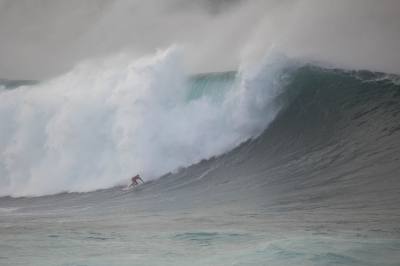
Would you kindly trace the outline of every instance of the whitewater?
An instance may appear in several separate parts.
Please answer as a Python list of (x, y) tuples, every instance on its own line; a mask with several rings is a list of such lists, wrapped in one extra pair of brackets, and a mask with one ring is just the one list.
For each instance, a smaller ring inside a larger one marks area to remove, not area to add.
[[(256, 63), (240, 67), (236, 71), (196, 74), (186, 73), (183, 61), (184, 51), (175, 46), (138, 58), (123, 54), (84, 61), (60, 77), (39, 81), (3, 82), (0, 91), (0, 265), (400, 265), (400, 183), (398, 179), (400, 171), (400, 88), (398, 75), (360, 70), (329, 68), (308, 61), (294, 60), (273, 51)], [(130, 191), (123, 190), (132, 175), (141, 174), (146, 183)]]
[[(271, 120), (280, 108), (272, 103), (279, 92), (280, 75), (278, 71), (285, 64), (283, 58), (271, 68), (267, 77), (262, 70), (267, 67), (266, 63), (258, 68), (242, 72), (227, 82), (209, 79), (201, 83), (183, 72), (180, 48), (172, 48), (134, 60), (122, 55), (82, 63), (63, 76), (31, 86), (22, 86), (16, 89), (2, 92), (0, 100), (1, 131), (0, 196), (36, 196), (66, 192), (84, 192), (106, 188), (128, 182), (129, 177), (139, 172), (148, 181), (163, 174), (225, 152), (247, 139), (260, 133)], [(200, 90), (199, 86), (205, 86), (210, 93), (195, 96)]]

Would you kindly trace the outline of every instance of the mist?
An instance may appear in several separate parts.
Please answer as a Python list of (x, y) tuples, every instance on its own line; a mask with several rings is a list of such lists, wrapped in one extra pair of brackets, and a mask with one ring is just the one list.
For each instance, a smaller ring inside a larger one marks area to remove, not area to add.
[(342, 68), (366, 69), (400, 74), (400, 54), (397, 49), (400, 45), (400, 2), (393, 0), (376, 1), (370, 0), (340, 1), (294, 0), (280, 1), (200, 0), (196, 1), (170, 0), (129, 1), (125, 0), (111, 1), (100, 0), (72, 1), (31, 1), (27, 0), (13, 1), (1, 0), (0, 5), (0, 77), (18, 79), (45, 79), (64, 73), (83, 60), (121, 53), (128, 53), (133, 57), (138, 57), (175, 44), (183, 47), (185, 63), (189, 72), (210, 72), (237, 69), (239, 65), (258, 61), (271, 50), (277, 50), (290, 56)]

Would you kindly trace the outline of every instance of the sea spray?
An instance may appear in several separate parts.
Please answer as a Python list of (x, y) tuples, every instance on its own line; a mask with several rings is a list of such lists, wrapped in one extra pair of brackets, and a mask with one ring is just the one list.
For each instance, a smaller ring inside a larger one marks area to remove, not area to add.
[(83, 192), (109, 187), (126, 182), (131, 175), (141, 173), (146, 180), (155, 178), (169, 171), (230, 150), (241, 142), (260, 133), (273, 118), (280, 107), (273, 102), (279, 93), (282, 77), (279, 73), (284, 60), (264, 62), (252, 70), (242, 70), (227, 80), (220, 100), (216, 101), (211, 92), (222, 88), (221, 83), (210, 82), (208, 92), (193, 98), (189, 97), (196, 87), (192, 80), (187, 78), (182, 66), (182, 51), (173, 47), (132, 61), (129, 57), (118, 56), (96, 61), (86, 61), (60, 77), (31, 86), (25, 86), (3, 92), (0, 96), (0, 155), (0, 195), (25, 196), (34, 196), (64, 192)]

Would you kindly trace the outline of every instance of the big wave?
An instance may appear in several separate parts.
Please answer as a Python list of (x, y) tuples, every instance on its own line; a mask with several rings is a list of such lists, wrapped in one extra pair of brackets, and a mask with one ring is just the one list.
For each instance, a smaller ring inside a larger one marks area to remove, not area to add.
[(281, 107), (275, 100), (287, 78), (282, 70), (290, 65), (283, 56), (271, 56), (266, 58), (256, 67), (229, 73), (187, 76), (182, 68), (182, 52), (175, 46), (152, 55), (133, 60), (123, 55), (82, 63), (64, 75), (35, 85), (22, 86), (12, 90), (3, 90), (0, 94), (0, 196), (36, 196), (66, 192), (85, 192), (126, 183), (130, 175), (140, 173), (148, 180), (206, 158), (226, 152), (245, 140), (258, 135), (273, 119)]

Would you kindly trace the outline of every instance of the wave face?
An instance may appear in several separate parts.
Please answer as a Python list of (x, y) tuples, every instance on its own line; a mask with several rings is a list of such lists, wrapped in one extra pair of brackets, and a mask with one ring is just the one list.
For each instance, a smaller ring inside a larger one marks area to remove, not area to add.
[(62, 192), (83, 192), (110, 187), (127, 182), (130, 176), (139, 172), (148, 180), (179, 168), (193, 164), (204, 158), (224, 153), (250, 137), (259, 135), (280, 109), (273, 101), (280, 92), (285, 78), (282, 71), (286, 64), (283, 58), (270, 59), (256, 69), (247, 71), (193, 76), (188, 78), (182, 69), (179, 49), (171, 48), (153, 55), (134, 60), (121, 56), (81, 64), (63, 76), (31, 86), (21, 86), (12, 90), (3, 90), (0, 96), (0, 154), (0, 195), (23, 196), (37, 196)]
[[(400, 199), (399, 195), (400, 187), (399, 177), (400, 169), (400, 86), (398, 77), (365, 71), (347, 71), (327, 69), (306, 65), (292, 72), (282, 94), (276, 99), (283, 107), (275, 119), (259, 137), (249, 140), (225, 155), (208, 160), (160, 180), (168, 190), (182, 188), (182, 192), (189, 190), (192, 198), (197, 196), (202, 203), (212, 205), (216, 202), (234, 202), (267, 208), (286, 210), (314, 210), (334, 221), (337, 214), (343, 219), (369, 220), (372, 212), (377, 215), (375, 222), (391, 224), (393, 231), (398, 218)], [(362, 218), (357, 213), (365, 213)], [(318, 216), (317, 220), (324, 219)]]

